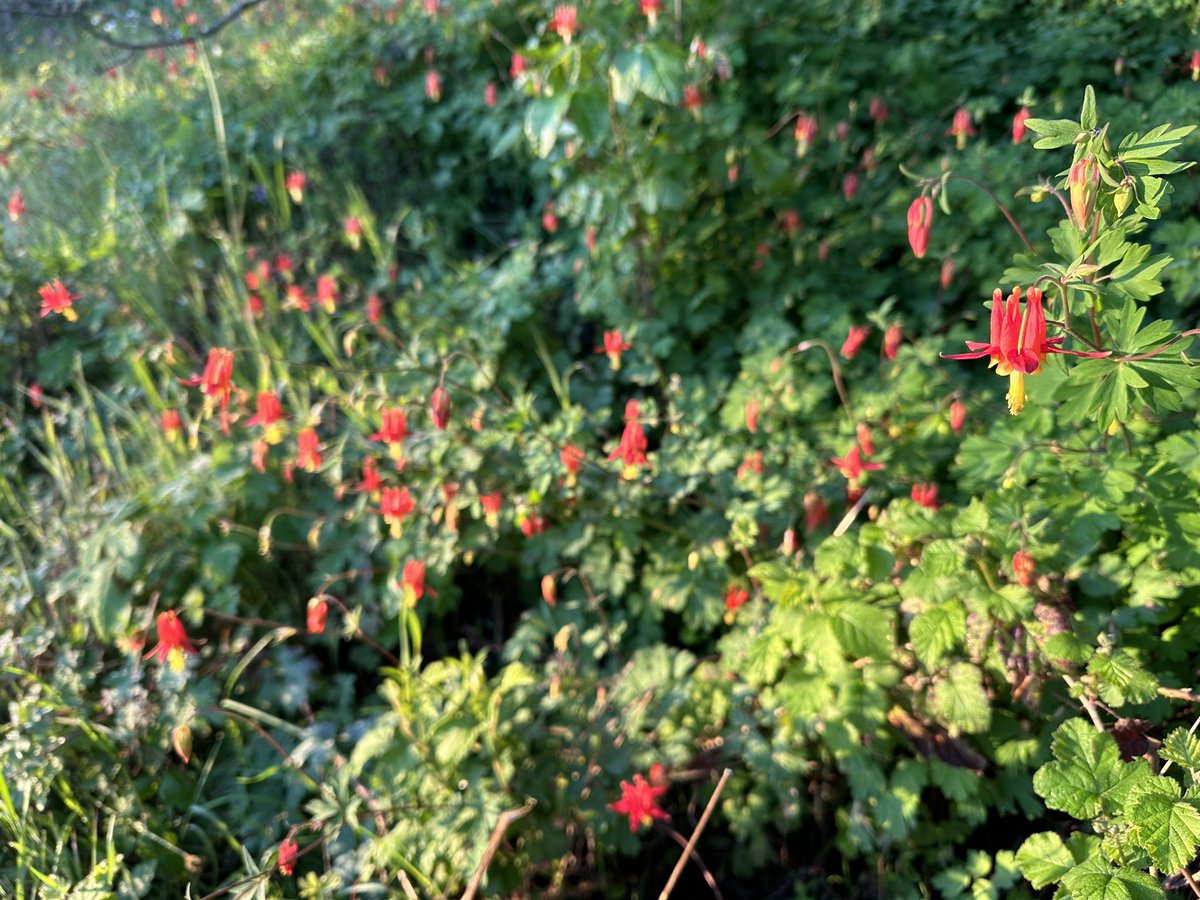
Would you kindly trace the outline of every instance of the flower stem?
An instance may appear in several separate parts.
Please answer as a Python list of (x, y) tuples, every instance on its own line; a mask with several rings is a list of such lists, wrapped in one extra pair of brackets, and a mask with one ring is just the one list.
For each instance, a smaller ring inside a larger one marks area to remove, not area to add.
[(824, 350), (830, 362), (835, 387), (845, 412), (853, 423), (854, 417), (842, 379), (839, 366), (830, 346), (823, 341), (815, 340), (803, 341), (794, 348), (793, 352), (798, 353), (815, 347), (819, 347)]
[(1007, 208), (993, 191), (981, 183), (971, 178), (960, 175), (949, 175), (952, 179), (966, 182), (975, 186), (986, 193), (993, 201), (1030, 252), (1036, 254), (1036, 250), (1020, 226)]

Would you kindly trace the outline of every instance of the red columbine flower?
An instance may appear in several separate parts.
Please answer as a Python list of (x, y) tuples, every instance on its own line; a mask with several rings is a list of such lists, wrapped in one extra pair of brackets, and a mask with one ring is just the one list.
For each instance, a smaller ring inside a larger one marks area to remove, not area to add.
[(840, 349), (840, 355), (848, 360), (852, 360), (858, 352), (870, 331), (870, 326), (850, 326), (848, 335)]
[(794, 132), (794, 136), (796, 143), (796, 153), (797, 157), (805, 156), (814, 142), (819, 130), (817, 119), (812, 116), (802, 114), (797, 117)]
[(322, 460), (319, 444), (319, 438), (314, 428), (308, 428), (301, 431), (297, 436), (297, 451), (296, 464), (308, 472), (314, 472), (320, 467)]
[(826, 505), (823, 499), (818, 493), (811, 491), (805, 494), (803, 500), (805, 512), (805, 522), (806, 532), (810, 534), (819, 528), (828, 525), (828, 513)]
[(415, 503), (407, 487), (385, 487), (382, 491), (380, 502), (380, 513), (384, 521), (389, 526), (391, 537), (396, 538), (401, 538), (404, 520), (415, 508)]
[(1022, 107), (1015, 115), (1012, 122), (1012, 140), (1014, 144), (1020, 143), (1025, 135), (1027, 130), (1026, 122), (1031, 116), (1030, 110), (1026, 107)]
[(293, 275), (294, 265), (293, 261), (290, 255), (286, 253), (278, 253), (274, 260), (274, 266), (279, 275), (286, 280), (290, 279)]
[(1063, 336), (1047, 338), (1047, 324), (1042, 305), (1043, 296), (1040, 289), (1032, 288), (1028, 291), (1024, 313), (1021, 307), (1022, 287), (1014, 287), (1007, 302), (1003, 302), (1001, 289), (994, 290), (991, 314), (991, 329), (989, 343), (967, 341), (972, 352), (961, 354), (939, 354), (945, 359), (977, 359), (986, 356), (990, 358), (989, 367), (995, 367), (997, 374), (1010, 376), (1010, 386), (1007, 396), (1010, 414), (1017, 415), (1025, 405), (1025, 376), (1037, 374), (1049, 353), (1060, 353), (1091, 358), (1106, 357), (1110, 351), (1094, 352), (1064, 350), (1059, 346), (1064, 340)]
[(852, 483), (862, 478), (866, 472), (881, 470), (884, 466), (879, 463), (868, 462), (863, 463), (860, 449), (857, 445), (842, 458), (832, 458), (831, 461), (842, 473)]
[(425, 93), (428, 99), (435, 103), (440, 101), (442, 94), (442, 85), (440, 77), (436, 71), (432, 69), (426, 72), (425, 81)]
[(553, 575), (547, 574), (542, 577), (540, 584), (542, 596), (545, 602), (552, 607), (556, 605), (557, 597), (557, 586), (556, 581)]
[(536, 513), (530, 512), (523, 516), (520, 521), (519, 526), (522, 533), (526, 538), (531, 538), (545, 531), (546, 524), (545, 519)]
[(661, 0), (641, 0), (640, 6), (642, 14), (646, 16), (650, 29), (655, 29), (658, 16), (662, 9)]
[(344, 234), (352, 249), (357, 252), (361, 248), (362, 232), (362, 225), (360, 220), (354, 216), (348, 216), (344, 222)]
[(640, 407), (637, 400), (631, 400), (626, 403), (625, 414), (625, 426), (617, 448), (606, 458), (610, 461), (621, 457), (624, 465), (622, 474), (625, 479), (635, 478), (637, 467), (649, 464), (645, 453), (649, 444), (640, 421)]
[(565, 44), (570, 44), (577, 29), (577, 8), (573, 5), (560, 5), (555, 8), (551, 23), (551, 29), (557, 33)]
[(367, 319), (370, 324), (376, 325), (380, 324), (382, 317), (382, 302), (378, 295), (374, 294), (370, 294), (367, 299)]
[(843, 179), (842, 188), (843, 195), (847, 200), (851, 199), (856, 195), (858, 187), (858, 175), (852, 172), (846, 174)]
[(1200, 49), (1195, 49), (1192, 54), (1189, 69), (1190, 67), (1191, 77), (1194, 82), (1200, 80)]
[(952, 257), (947, 257), (942, 262), (940, 272), (939, 284), (942, 289), (946, 290), (951, 286), (955, 271), (955, 263)]
[(873, 436), (869, 426), (865, 423), (859, 423), (856, 427), (856, 438), (863, 454), (869, 457), (874, 455), (875, 449), (873, 441)]
[(286, 308), (294, 308), (306, 313), (311, 310), (311, 301), (307, 294), (301, 286), (294, 284), (289, 284), (286, 290), (286, 298), (284, 304)]
[(267, 444), (274, 445), (282, 441), (283, 427), (281, 423), (284, 419), (280, 399), (276, 393), (271, 391), (264, 391), (257, 394), (256, 409), (256, 415), (246, 422), (248, 426), (261, 426), (264, 430), (263, 438)]
[(408, 433), (406, 417), (403, 409), (397, 407), (382, 410), (382, 424), (380, 430), (370, 436), (370, 440), (383, 442), (388, 446), (390, 457), (398, 463), (403, 457), (403, 442), (406, 438)]
[(727, 612), (727, 620), (731, 619), (733, 614), (743, 605), (749, 600), (749, 589), (734, 584), (728, 586), (724, 599)]
[(163, 409), (161, 417), (161, 427), (163, 432), (167, 439), (173, 442), (177, 441), (182, 429), (182, 420), (179, 411), (174, 409)]
[(375, 459), (371, 457), (365, 457), (362, 463), (362, 479), (355, 487), (356, 492), (369, 494), (373, 499), (378, 500), (378, 493), (381, 487), (381, 481), (378, 474), (378, 465)]
[(595, 349), (597, 353), (605, 353), (610, 361), (610, 365), (613, 371), (619, 371), (622, 365), (621, 354), (633, 346), (625, 342), (619, 330), (605, 330), (603, 338), (603, 347)]
[(1027, 588), (1033, 585), (1035, 576), (1036, 564), (1031, 554), (1024, 550), (1018, 550), (1012, 558), (1012, 566), (1015, 578), (1020, 585)]
[(297, 170), (289, 173), (286, 178), (286, 189), (294, 203), (298, 204), (302, 204), (306, 181), (306, 177), (303, 171)]
[(667, 784), (657, 785), (647, 781), (640, 773), (633, 776), (633, 782), (621, 781), (622, 797), (609, 805), (608, 809), (628, 817), (630, 832), (636, 832), (641, 828), (652, 824), (655, 819), (666, 821), (670, 820), (669, 814), (658, 805), (658, 798), (668, 790)]
[(24, 212), (26, 208), (21, 190), (17, 190), (10, 198), (6, 208), (10, 219), (14, 222), (18, 221)]
[(331, 275), (323, 275), (318, 278), (317, 287), (317, 300), (327, 313), (331, 314), (335, 311), (337, 298), (336, 280)]
[(526, 70), (527, 65), (526, 60), (520, 53), (513, 54), (510, 69), (510, 76), (514, 80), (523, 74)]
[(410, 609), (415, 607), (417, 603), (424, 595), (426, 590), (425, 586), (426, 562), (419, 560), (411, 560), (406, 562), (402, 572), (401, 585), (405, 606)]
[(578, 473), (585, 458), (585, 452), (576, 445), (570, 444), (562, 448), (560, 452), (560, 461), (567, 471), (567, 480), (568, 486), (574, 487)]
[(148, 659), (156, 655), (160, 664), (168, 661), (172, 671), (179, 672), (185, 668), (185, 654), (196, 654), (197, 650), (189, 639), (180, 620), (175, 611), (169, 610), (158, 614), (156, 618), (156, 626), (158, 642), (143, 658)]
[(232, 392), (233, 351), (222, 348), (211, 348), (203, 373), (188, 380), (180, 380), (183, 385), (200, 385), (202, 393), (206, 396), (205, 405), (205, 416), (210, 414), (214, 402), (219, 403), (221, 412), (221, 426), (223, 433), (229, 434), (228, 407)]
[(883, 340), (883, 347), (885, 355), (888, 360), (895, 360), (897, 355), (902, 338), (902, 327), (898, 324), (892, 324), (886, 331)]
[(758, 425), (758, 418), (761, 408), (761, 404), (757, 399), (751, 398), (746, 404), (744, 410), (745, 423), (748, 431), (756, 434)]
[(970, 111), (964, 108), (960, 108), (954, 114), (952, 125), (946, 132), (947, 135), (954, 135), (956, 139), (956, 148), (961, 151), (965, 148), (968, 136), (975, 137), (977, 133), (973, 125)]
[(912, 500), (920, 505), (930, 509), (937, 510), (939, 505), (937, 501), (938, 485), (929, 483), (914, 483), (912, 487), (911, 496)]
[(703, 97), (700, 86), (695, 84), (686, 84), (683, 89), (683, 93), (682, 106), (686, 111), (690, 112), (696, 121), (700, 121), (702, 117), (702, 111), (704, 103)]
[(292, 875), (294, 868), (295, 861), (299, 853), (299, 847), (293, 836), (289, 834), (280, 845), (279, 849), (277, 865), (279, 870), (283, 875), (288, 876)]
[(500, 492), (494, 492), (480, 496), (480, 502), (484, 515), (485, 523), (491, 528), (497, 528), (499, 521), (499, 516), (503, 501), (503, 494)]
[(548, 201), (544, 207), (541, 221), (543, 227), (548, 233), (553, 234), (557, 232), (559, 225), (559, 220), (555, 210), (554, 201)]
[(42, 301), (40, 316), (45, 317), (51, 313), (60, 313), (68, 321), (73, 322), (77, 320), (78, 316), (72, 305), (81, 296), (71, 294), (58, 278), (52, 282), (37, 289)]
[(259, 473), (265, 473), (266, 469), (266, 460), (270, 446), (265, 439), (258, 439), (253, 442), (251, 449), (251, 459), (252, 465)]
[(924, 257), (927, 251), (933, 215), (933, 203), (930, 197), (923, 195), (915, 199), (910, 206), (907, 215), (908, 240), (915, 256), (919, 259)]
[(872, 96), (869, 103), (869, 114), (874, 121), (879, 125), (884, 124), (889, 116), (890, 112), (888, 107), (879, 96)]
[(485, 91), (484, 95), (485, 105), (491, 108), (496, 106), (498, 99), (498, 89), (495, 82), (489, 81), (485, 86)]
[(737, 474), (738, 479), (741, 479), (752, 473), (761, 475), (763, 470), (762, 451), (756, 451), (752, 453), (745, 454), (742, 464), (739, 467)]
[(445, 430), (448, 424), (451, 405), (451, 400), (447, 391), (440, 384), (432, 392), (430, 404), (430, 412), (434, 426), (439, 430)]
[(306, 628), (308, 633), (315, 635), (323, 633), (326, 625), (328, 610), (328, 604), (324, 597), (312, 597), (308, 602), (306, 612)]
[(949, 419), (951, 427), (956, 435), (961, 433), (962, 428), (964, 427), (967, 410), (966, 406), (960, 401), (956, 399), (951, 404), (949, 410)]

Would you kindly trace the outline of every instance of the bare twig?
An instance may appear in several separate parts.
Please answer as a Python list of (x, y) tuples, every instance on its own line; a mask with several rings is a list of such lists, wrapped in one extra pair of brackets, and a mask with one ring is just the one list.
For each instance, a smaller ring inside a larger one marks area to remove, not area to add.
[(462, 897), (462, 900), (473, 900), (491, 860), (497, 851), (507, 828), (514, 822), (528, 814), (536, 805), (536, 800), (527, 797), (523, 806), (504, 811), (499, 817), (493, 830), (483, 856), (475, 870)]
[(841, 376), (840, 368), (830, 346), (823, 341), (815, 340), (806, 340), (797, 345), (792, 352), (797, 353), (803, 352), (814, 347), (824, 350), (830, 362), (833, 379), (836, 390), (843, 407), (852, 422), (854, 418)]
[(706, 825), (713, 811), (725, 785), (733, 770), (727, 767), (723, 772), (709, 801), (705, 808), (697, 825), (689, 839), (682, 855), (676, 864), (666, 885), (659, 896), (659, 900), (667, 900), (674, 888), (688, 859), (693, 855), (696, 842)]
[(84, 13), (76, 17), (85, 31), (105, 43), (123, 50), (132, 51), (148, 50), (187, 45), (213, 36), (250, 9), (261, 4), (265, 0), (243, 0), (224, 16), (208, 26), (186, 35), (178, 34), (152, 41), (138, 42), (126, 41), (108, 34), (99, 26), (90, 21)]
[[(723, 897), (716, 883), (715, 879), (696, 851), (693, 848), (691, 855), (714, 896), (719, 900), (723, 900)], [(674, 829), (664, 825), (665, 830), (686, 852), (688, 845), (687, 840), (678, 832)]]
[(1200, 887), (1190, 873), (1187, 868), (1183, 868), (1181, 873), (1196, 896), (1200, 898)]

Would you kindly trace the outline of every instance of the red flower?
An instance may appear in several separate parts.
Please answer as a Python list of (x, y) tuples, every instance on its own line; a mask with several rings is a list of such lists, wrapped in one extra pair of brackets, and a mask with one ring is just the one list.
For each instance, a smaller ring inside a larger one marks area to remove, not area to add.
[(625, 342), (619, 330), (605, 330), (603, 338), (603, 347), (596, 350), (597, 353), (605, 353), (610, 361), (610, 365), (613, 371), (619, 371), (621, 367), (621, 355), (624, 351), (632, 349), (632, 345)]
[(548, 233), (553, 234), (558, 230), (559, 222), (555, 209), (553, 201), (549, 201), (545, 205), (542, 216), (542, 223), (543, 227)]
[(280, 424), (284, 418), (280, 400), (276, 393), (271, 391), (263, 391), (258, 394), (256, 404), (256, 415), (246, 422), (248, 426), (261, 426), (264, 430), (264, 440), (269, 444), (278, 444), (282, 438), (283, 426)]
[(426, 568), (426, 562), (419, 560), (411, 560), (406, 562), (402, 572), (401, 583), (405, 606), (412, 609), (426, 592), (425, 582)]
[(328, 610), (328, 602), (322, 597), (312, 597), (308, 602), (306, 613), (306, 628), (308, 633), (314, 635), (323, 633), (326, 625)]
[(1089, 156), (1085, 156), (1074, 163), (1069, 173), (1068, 182), (1070, 201), (1075, 223), (1081, 230), (1087, 228), (1093, 210), (1097, 187), (1100, 181), (1099, 167), (1096, 158)]
[(799, 212), (794, 210), (788, 210), (783, 213), (781, 219), (780, 226), (782, 230), (786, 235), (791, 236), (797, 234), (803, 226), (802, 220)]
[(526, 60), (520, 53), (514, 53), (512, 59), (510, 67), (510, 75), (514, 80), (523, 74), (526, 70)]
[(161, 427), (166, 438), (173, 442), (177, 440), (182, 430), (182, 420), (179, 411), (174, 409), (163, 409), (161, 417)]
[(683, 89), (683, 94), (682, 105), (684, 109), (691, 113), (698, 122), (701, 118), (704, 101), (700, 86), (695, 84), (686, 84)]
[(746, 403), (744, 411), (745, 423), (748, 431), (756, 434), (758, 425), (758, 416), (760, 412), (761, 406), (760, 402), (756, 399), (752, 398)]
[(451, 405), (451, 400), (447, 391), (440, 384), (432, 392), (430, 404), (430, 411), (434, 426), (439, 430), (445, 430), (448, 424)]
[(623, 477), (630, 480), (635, 476), (637, 468), (648, 464), (646, 453), (648, 443), (640, 419), (640, 408), (637, 400), (631, 400), (626, 403), (625, 415), (626, 423), (617, 448), (606, 458), (610, 461), (620, 458), (624, 464)]
[(490, 527), (495, 529), (498, 525), (500, 512), (503, 502), (503, 494), (500, 492), (492, 492), (494, 493), (485, 494), (480, 497), (480, 502), (484, 515), (485, 523)]
[(430, 69), (426, 74), (425, 79), (425, 93), (429, 100), (436, 103), (441, 100), (442, 90), (441, 78), (435, 70)]
[(331, 314), (335, 311), (337, 298), (336, 280), (331, 275), (323, 275), (318, 278), (317, 287), (317, 300), (327, 313)]
[(858, 352), (870, 331), (870, 326), (850, 326), (848, 335), (840, 349), (840, 355), (848, 360), (852, 360)]
[(385, 487), (382, 491), (380, 503), (380, 514), (390, 529), (390, 533), (393, 538), (399, 538), (402, 533), (404, 519), (415, 509), (415, 503), (407, 487)]
[(724, 599), (727, 614), (734, 613), (749, 600), (749, 592), (747, 588), (733, 584), (728, 586)]
[(567, 480), (568, 486), (574, 487), (581, 466), (585, 458), (585, 452), (576, 445), (568, 444), (560, 450), (560, 462), (567, 471)]
[(577, 8), (573, 5), (558, 5), (554, 11), (550, 28), (557, 33), (564, 43), (569, 45), (577, 28)]
[(812, 116), (802, 114), (797, 117), (794, 132), (794, 136), (796, 143), (796, 156), (801, 157), (805, 156), (815, 140), (819, 130), (817, 119)]
[(737, 477), (741, 479), (752, 473), (761, 475), (763, 470), (762, 451), (755, 451), (757, 452), (745, 454), (744, 459), (738, 470)]
[(668, 790), (667, 785), (654, 785), (639, 774), (633, 776), (633, 782), (621, 781), (622, 796), (619, 800), (609, 805), (608, 809), (628, 817), (630, 832), (636, 832), (641, 828), (652, 824), (655, 819), (669, 822), (670, 816), (658, 805), (658, 798)]
[(1193, 51), (1190, 62), (1191, 79), (1194, 81), (1200, 80), (1200, 48)]
[(877, 124), (881, 125), (885, 123), (890, 113), (889, 109), (882, 99), (877, 96), (872, 96), (869, 105), (869, 115)]
[(543, 532), (546, 526), (545, 519), (541, 516), (532, 512), (527, 514), (521, 519), (519, 527), (523, 535), (527, 538), (531, 538)]
[(1088, 352), (1063, 350), (1059, 345), (1065, 340), (1062, 336), (1047, 338), (1047, 324), (1042, 305), (1042, 291), (1034, 287), (1028, 291), (1024, 315), (1020, 303), (1022, 290), (1020, 286), (1014, 288), (1006, 304), (1002, 298), (1002, 292), (997, 288), (993, 294), (990, 339), (988, 343), (967, 341), (971, 352), (960, 354), (939, 354), (945, 359), (975, 359), (990, 356), (989, 367), (995, 366), (997, 374), (1010, 377), (1010, 386), (1007, 397), (1010, 411), (1015, 416), (1025, 406), (1025, 376), (1037, 374), (1049, 353), (1061, 353), (1092, 358), (1106, 357), (1110, 352)]
[(911, 499), (920, 505), (930, 509), (936, 510), (939, 505), (937, 501), (938, 486), (936, 484), (924, 483), (914, 483), (912, 487)]
[(927, 251), (933, 215), (933, 203), (930, 197), (922, 195), (915, 199), (910, 206), (907, 215), (908, 239), (915, 256), (919, 259), (924, 257)]
[(377, 294), (370, 294), (367, 299), (367, 318), (368, 322), (374, 325), (378, 325), (381, 321), (382, 317), (382, 302)]
[(1030, 110), (1026, 107), (1021, 107), (1014, 117), (1012, 123), (1012, 140), (1014, 144), (1020, 143), (1025, 135), (1027, 130), (1026, 121), (1031, 117)]
[(294, 284), (290, 284), (286, 290), (285, 308), (294, 308), (306, 313), (311, 310), (311, 301), (307, 294), (301, 286)]
[(76, 321), (78, 317), (76, 312), (72, 307), (73, 302), (81, 298), (77, 295), (72, 295), (58, 278), (52, 282), (37, 289), (42, 301), (40, 316), (45, 317), (51, 313), (59, 313), (70, 322)]
[(388, 447), (389, 453), (393, 460), (399, 462), (403, 456), (403, 442), (406, 438), (408, 433), (406, 417), (403, 408), (382, 409), (382, 424), (380, 430), (370, 436), (370, 440), (384, 442)]
[(17, 190), (11, 197), (7, 205), (7, 211), (10, 218), (13, 222), (18, 221), (24, 212), (26, 208), (21, 190)]
[(806, 493), (803, 500), (805, 511), (805, 520), (806, 532), (810, 534), (819, 528), (828, 525), (828, 513), (826, 505), (822, 497), (815, 492), (811, 491)]
[(232, 391), (233, 351), (222, 348), (211, 348), (202, 374), (194, 376), (188, 380), (180, 380), (183, 385), (200, 385), (201, 391), (206, 397), (205, 406), (205, 416), (210, 415), (213, 402), (219, 403), (221, 412), (221, 427), (224, 434), (229, 434), (228, 406)]
[(258, 472), (265, 473), (266, 469), (266, 459), (270, 446), (266, 440), (262, 439), (257, 439), (253, 444), (251, 449), (252, 453), (251, 459), (252, 465)]
[(883, 347), (885, 355), (888, 360), (895, 360), (902, 338), (902, 330), (900, 324), (892, 324), (886, 331), (883, 340)]
[(490, 81), (485, 86), (485, 93), (484, 95), (485, 105), (490, 108), (496, 105), (498, 98), (498, 92), (496, 84)]
[(943, 260), (941, 265), (939, 282), (941, 289), (946, 290), (951, 286), (955, 270), (955, 263), (953, 258), (948, 257)]
[(884, 467), (878, 463), (862, 462), (860, 448), (856, 446), (842, 458), (832, 458), (831, 462), (839, 469), (846, 478), (852, 482), (856, 481), (863, 477), (866, 472), (880, 470)]
[(1015, 578), (1020, 585), (1027, 588), (1033, 585), (1035, 576), (1036, 564), (1031, 554), (1024, 550), (1018, 550), (1012, 558), (1012, 566)]
[(649, 26), (652, 29), (656, 28), (657, 18), (662, 9), (661, 0), (641, 0), (640, 5), (642, 14), (647, 17)]
[(955, 136), (957, 150), (965, 149), (967, 137), (976, 135), (976, 131), (973, 125), (970, 111), (964, 108), (959, 108), (954, 114), (952, 125), (945, 134)]
[(280, 253), (275, 257), (274, 264), (275, 269), (279, 272), (280, 276), (286, 279), (290, 278), (293, 272), (294, 266), (292, 259), (288, 253)]
[(361, 222), (356, 216), (348, 216), (344, 222), (344, 234), (353, 251), (357, 251), (360, 249), (362, 237), (362, 227)]
[(856, 195), (858, 187), (858, 175), (852, 172), (846, 174), (843, 179), (842, 188), (843, 195), (847, 200), (851, 199)]
[(288, 876), (292, 875), (294, 868), (295, 861), (299, 852), (298, 844), (290, 833), (280, 845), (277, 864), (279, 870), (283, 875)]
[(873, 436), (869, 426), (865, 423), (859, 423), (856, 427), (856, 438), (863, 454), (869, 457), (874, 455), (875, 449), (873, 442)]
[(322, 460), (319, 444), (319, 437), (314, 428), (308, 428), (301, 431), (297, 436), (297, 451), (296, 464), (308, 472), (314, 472), (321, 466)]
[(961, 433), (962, 428), (964, 427), (967, 410), (966, 406), (960, 401), (956, 399), (951, 404), (949, 408), (949, 419), (951, 427), (956, 435)]
[(145, 660), (155, 655), (160, 663), (168, 662), (172, 671), (179, 672), (183, 670), (185, 662), (185, 654), (196, 654), (197, 650), (189, 639), (175, 611), (169, 610), (158, 614), (156, 618), (157, 644), (144, 655)]
[(303, 196), (306, 184), (306, 177), (303, 171), (298, 170), (288, 173), (286, 179), (286, 189), (294, 203), (301, 204), (303, 200)]
[(552, 607), (556, 605), (557, 597), (557, 588), (556, 581), (553, 575), (547, 574), (542, 577), (540, 584), (542, 596), (545, 602)]
[(355, 492), (368, 493), (374, 498), (381, 487), (381, 481), (378, 474), (377, 461), (371, 457), (365, 457), (362, 463), (362, 479), (355, 487)]

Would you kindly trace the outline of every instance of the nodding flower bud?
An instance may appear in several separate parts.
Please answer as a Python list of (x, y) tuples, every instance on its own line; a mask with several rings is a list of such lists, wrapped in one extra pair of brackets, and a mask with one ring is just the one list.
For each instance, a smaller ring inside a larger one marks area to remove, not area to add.
[(1118, 216), (1123, 215), (1128, 208), (1133, 198), (1133, 182), (1131, 176), (1126, 176), (1122, 181), (1116, 190), (1113, 195), (1114, 208)]
[(933, 202), (929, 196), (922, 195), (914, 200), (910, 206), (907, 215), (908, 239), (915, 256), (919, 259), (924, 257), (927, 251), (933, 215)]
[(1100, 180), (1099, 167), (1096, 159), (1091, 156), (1085, 156), (1074, 163), (1069, 173), (1068, 184), (1072, 213), (1078, 228), (1087, 230), (1094, 208), (1096, 189)]

